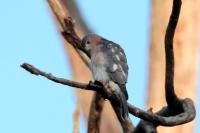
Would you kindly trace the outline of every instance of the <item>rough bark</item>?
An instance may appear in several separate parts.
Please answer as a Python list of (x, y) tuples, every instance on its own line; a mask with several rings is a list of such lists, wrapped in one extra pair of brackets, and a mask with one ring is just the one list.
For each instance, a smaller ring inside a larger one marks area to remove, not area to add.
[[(175, 89), (177, 94), (180, 98), (184, 98), (188, 97), (196, 101), (197, 85), (197, 43), (198, 37), (197, 39), (198, 21), (198, 5), (200, 5), (200, 0), (184, 0), (182, 4), (182, 9), (180, 17), (175, 35), (174, 42), (175, 64)], [(148, 107), (153, 107), (154, 111), (157, 111), (161, 107), (166, 104), (164, 96), (165, 92), (164, 91), (165, 67), (164, 44), (163, 46), (164, 41), (164, 37), (168, 20), (171, 12), (172, 1), (166, 0), (152, 0), (152, 15), (151, 36), (149, 70), (149, 79), (148, 98), (147, 103)], [(184, 133), (193, 132), (194, 122), (184, 125), (171, 128), (160, 127), (158, 132), (167, 133), (173, 133), (177, 132)]]

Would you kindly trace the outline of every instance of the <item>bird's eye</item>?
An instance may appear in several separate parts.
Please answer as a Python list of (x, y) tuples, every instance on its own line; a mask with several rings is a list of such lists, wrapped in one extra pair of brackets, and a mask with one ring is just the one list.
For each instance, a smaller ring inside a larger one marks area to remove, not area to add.
[(90, 41), (87, 41), (86, 44), (90, 44)]

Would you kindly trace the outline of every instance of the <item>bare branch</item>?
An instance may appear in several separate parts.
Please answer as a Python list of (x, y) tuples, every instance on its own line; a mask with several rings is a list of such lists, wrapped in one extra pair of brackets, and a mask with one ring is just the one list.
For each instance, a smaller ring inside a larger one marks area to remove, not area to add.
[(47, 73), (41, 70), (40, 70), (32, 65), (28, 64), (29, 63), (25, 63), (21, 65), (21, 67), (30, 72), (30, 73), (38, 76), (39, 75), (45, 77), (50, 80), (57, 83), (65, 85), (72, 87), (74, 87), (85, 90), (90, 90), (95, 91), (102, 95), (102, 96), (111, 100), (114, 102), (116, 102), (116, 101), (112, 96), (111, 92), (105, 91), (107, 90), (102, 87), (104, 86), (101, 86), (90, 81), (89, 83), (82, 83), (74, 81), (68, 80), (63, 78), (59, 78), (54, 76), (50, 73)]
[[(167, 28), (165, 38), (165, 50), (166, 62), (165, 83), (165, 95), (168, 106), (163, 108), (159, 112), (155, 113), (158, 114), (152, 118), (147, 118), (149, 119), (153, 119), (153, 121), (146, 122), (149, 121), (145, 118), (141, 118), (143, 119), (139, 124), (135, 131), (136, 132), (140, 132), (143, 130), (146, 132), (151, 132), (153, 129), (156, 133), (156, 129), (158, 125), (167, 126), (173, 126), (182, 124), (187, 123), (191, 121), (195, 118), (196, 114), (196, 113), (193, 101), (191, 99), (187, 98), (183, 100), (179, 99), (175, 93), (174, 88), (174, 59), (173, 44), (173, 40), (175, 31), (179, 17), (181, 8), (182, 1), (180, 0), (173, 0), (173, 6), (172, 11)], [(146, 112), (142, 112), (141, 110), (142, 114), (148, 113)], [(159, 120), (162, 123), (158, 123)], [(152, 128), (147, 128), (147, 127), (151, 127)], [(146, 120), (148, 121), (143, 121)]]
[[(88, 67), (90, 63), (90, 59), (87, 57), (90, 57), (90, 55), (85, 49), (80, 46), (81, 40), (78, 36), (75, 30), (74, 29), (74, 24), (72, 18), (67, 16), (66, 10), (64, 10), (64, 9), (58, 0), (48, 0), (48, 3), (58, 23), (60, 28), (60, 32), (62, 33), (64, 39), (72, 45), (81, 58)], [(85, 56), (86, 55), (88, 56)]]
[[(182, 100), (183, 113), (173, 116), (169, 116), (171, 115), (168, 113), (172, 113), (174, 112), (170, 112), (168, 107), (163, 108), (163, 109), (155, 114), (151, 112), (142, 110), (128, 103), (129, 112), (133, 115), (147, 121), (149, 121), (156, 124), (156, 125), (169, 126), (173, 126), (183, 124), (188, 122), (194, 119), (195, 115), (195, 109), (193, 103), (190, 99), (184, 99), (186, 100)], [(56, 77), (51, 74), (44, 72), (33, 66), (29, 64), (25, 63), (21, 65), (21, 67), (33, 74), (36, 75), (40, 75), (45, 77), (57, 83), (64, 84), (62, 85), (67, 85), (72, 87), (76, 87), (85, 90), (90, 90), (95, 91), (100, 94), (106, 99), (108, 99), (112, 102), (115, 103), (117, 102), (110, 92), (106, 91), (108, 89), (104, 89), (103, 86), (100, 86), (92, 82), (88, 83), (90, 84), (85, 83), (81, 83)]]
[(65, 6), (68, 10), (69, 11), (71, 16), (76, 20), (76, 23), (81, 30), (82, 31), (85, 33), (91, 33), (92, 31), (88, 25), (86, 23), (83, 16), (81, 10), (80, 12), (79, 8), (77, 4), (77, 1), (75, 0), (62, 0)]
[(195, 118), (195, 108), (193, 103), (192, 100), (187, 98), (181, 101), (182, 103), (183, 111), (179, 114), (173, 116), (169, 116), (174, 113), (168, 110), (170, 109), (168, 107), (164, 107), (158, 112), (154, 114), (154, 113), (142, 110), (130, 104), (128, 105), (129, 107), (129, 112), (137, 117), (138, 117), (144, 120), (149, 121), (150, 121), (156, 125), (167, 126), (174, 126), (183, 124), (187, 123), (191, 121)]
[(50, 73), (48, 73), (44, 72), (33, 66), (29, 64), (25, 63), (21, 65), (21, 67), (33, 74), (36, 75), (40, 75), (49, 79), (50, 80), (55, 82), (58, 83), (65, 85), (72, 86), (70, 87), (75, 87), (83, 89), (90, 90), (85, 88), (87, 88), (87, 84), (77, 82), (69, 80), (67, 80), (63, 78), (58, 78), (54, 76)]
[(173, 0), (173, 7), (172, 11), (167, 28), (165, 38), (165, 51), (166, 63), (165, 80), (165, 93), (166, 99), (168, 106), (171, 106), (175, 104), (179, 101), (175, 93), (174, 88), (174, 59), (173, 44), (173, 40), (175, 31), (179, 17), (181, 8), (181, 4), (182, 4), (181, 0)]
[(89, 116), (88, 123), (88, 133), (99, 133), (100, 131), (100, 125), (101, 115), (103, 108), (103, 104), (104, 106), (105, 101), (100, 94), (96, 93), (95, 93), (93, 97), (92, 103), (91, 104)]

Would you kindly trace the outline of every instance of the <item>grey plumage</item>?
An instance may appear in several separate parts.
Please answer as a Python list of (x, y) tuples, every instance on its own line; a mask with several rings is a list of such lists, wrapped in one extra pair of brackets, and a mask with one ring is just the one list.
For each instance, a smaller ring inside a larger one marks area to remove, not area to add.
[[(126, 98), (127, 99), (128, 99), (128, 95), (125, 84), (127, 83), (128, 77), (128, 68), (126, 56), (123, 49), (117, 44), (111, 41), (105, 40), (107, 39), (101, 39), (103, 40), (99, 43), (102, 43), (101, 49), (99, 50), (103, 51), (105, 57), (109, 63), (108, 63), (106, 67), (107, 67), (107, 71), (111, 80), (118, 84), (124, 94)], [(115, 65), (117, 65), (117, 68), (115, 69), (113, 69), (114, 64)]]
[(100, 82), (104, 85), (108, 83), (111, 86), (113, 94), (120, 103), (121, 112), (122, 118), (123, 119), (128, 116), (128, 109), (126, 100), (128, 99), (128, 94), (126, 89), (126, 85), (128, 78), (128, 69), (127, 60), (124, 52), (122, 48), (117, 44), (111, 41), (105, 39), (97, 35), (93, 34), (87, 34), (83, 39), (81, 44), (86, 50), (90, 52), (91, 56), (91, 69), (94, 80), (96, 80)]

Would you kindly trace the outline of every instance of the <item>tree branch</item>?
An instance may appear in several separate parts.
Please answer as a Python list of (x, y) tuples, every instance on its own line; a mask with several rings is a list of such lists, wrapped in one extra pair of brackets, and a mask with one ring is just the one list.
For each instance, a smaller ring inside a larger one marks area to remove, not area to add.
[[(157, 125), (168, 126), (173, 126), (183, 124), (188, 122), (194, 119), (195, 115), (195, 109), (193, 103), (190, 99), (184, 99), (186, 100), (182, 100), (183, 111), (186, 111), (183, 113), (181, 113), (175, 116), (173, 116), (169, 117), (169, 108), (167, 107), (165, 107), (161, 110), (155, 114), (151, 112), (142, 110), (128, 103), (129, 112), (133, 115), (147, 121), (149, 121)], [(106, 91), (108, 89), (104, 89), (103, 86), (98, 85), (92, 82), (88, 83), (82, 83), (69, 80), (61, 78), (56, 77), (49, 73), (44, 72), (40, 70), (32, 65), (25, 63), (20, 66), (32, 74), (36, 75), (40, 75), (47, 78), (48, 79), (57, 83), (64, 84), (62, 85), (67, 85), (73, 87), (79, 88), (85, 90), (90, 90), (95, 91), (100, 94), (106, 99), (108, 99), (112, 102), (114, 103), (117, 102), (110, 92)]]
[(87, 88), (87, 84), (83, 83), (81, 83), (69, 80), (63, 78), (59, 78), (54, 76), (50, 73), (46, 73), (46, 72), (40, 70), (32, 65), (28, 64), (29, 63), (25, 63), (21, 65), (21, 67), (28, 71), (32, 74), (37, 75), (37, 76), (40, 75), (47, 78), (48, 79), (57, 83), (63, 84), (64, 85), (68, 85), (68, 86), (80, 88), (85, 90), (89, 90), (89, 88)]
[(85, 33), (91, 33), (92, 31), (90, 28), (86, 23), (84, 18), (83, 17), (82, 13), (79, 9), (78, 4), (77, 6), (77, 1), (75, 0), (62, 0), (64, 4), (64, 5), (68, 10), (70, 13), (71, 17), (73, 17), (76, 21), (76, 23), (81, 30), (82, 31)]
[(175, 93), (174, 88), (174, 66), (175, 68), (174, 61), (174, 57), (173, 44), (173, 40), (175, 31), (179, 18), (181, 7), (182, 3), (181, 0), (173, 0), (173, 4), (172, 11), (169, 21), (166, 31), (165, 38), (165, 53), (166, 63), (165, 80), (165, 95), (168, 106), (173, 106), (175, 103), (175, 107), (177, 105), (179, 100), (178, 99)]
[(99, 128), (100, 126), (101, 114), (103, 110), (103, 108), (105, 101), (102, 97), (101, 94), (95, 93), (93, 97), (93, 99), (91, 105), (89, 114), (88, 127), (88, 133), (98, 133), (100, 132), (100, 128)]
[(72, 18), (67, 16), (67, 11), (63, 9), (63, 8), (58, 0), (48, 0), (48, 3), (58, 23), (60, 28), (60, 32), (61, 32), (64, 39), (71, 44), (76, 51), (79, 55), (80, 57), (87, 66), (89, 66), (90, 62), (90, 59), (87, 57), (90, 57), (90, 55), (85, 49), (80, 46), (81, 40), (78, 36), (75, 30), (74, 29), (74, 24)]
[[(187, 123), (191, 121), (195, 118), (196, 114), (194, 104), (192, 100), (188, 98), (182, 100), (178, 98), (174, 90), (174, 66), (175, 68), (174, 62), (173, 41), (175, 31), (179, 18), (181, 7), (182, 1), (180, 0), (173, 0), (173, 5), (171, 14), (167, 28), (165, 38), (165, 53), (166, 61), (165, 82), (165, 95), (167, 103), (168, 106), (163, 108), (159, 112), (155, 113), (158, 115), (153, 118), (154, 120), (150, 122), (150, 121), (145, 118), (144, 117), (136, 128), (135, 132), (139, 132), (143, 131), (146, 132), (150, 132), (152, 131), (156, 132), (156, 128), (161, 125), (164, 126), (173, 126), (182, 124)], [(157, 124), (157, 120), (162, 121), (162, 124), (158, 123)], [(145, 113), (147, 112), (142, 112)]]

